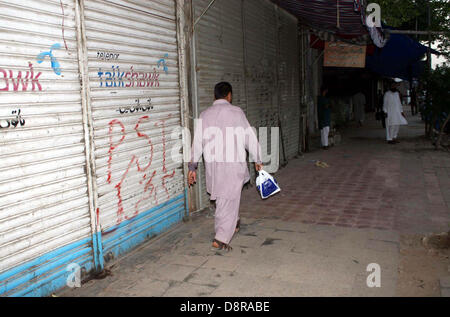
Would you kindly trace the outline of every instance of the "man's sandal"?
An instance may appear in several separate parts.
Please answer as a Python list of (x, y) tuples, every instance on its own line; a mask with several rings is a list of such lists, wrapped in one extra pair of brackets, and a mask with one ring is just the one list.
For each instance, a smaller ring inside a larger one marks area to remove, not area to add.
[(232, 249), (233, 248), (229, 245), (215, 239), (213, 240), (212, 249), (214, 250), (218, 250), (231, 251)]
[(238, 233), (240, 230), (240, 218), (237, 222), (236, 229), (235, 228), (235, 233)]

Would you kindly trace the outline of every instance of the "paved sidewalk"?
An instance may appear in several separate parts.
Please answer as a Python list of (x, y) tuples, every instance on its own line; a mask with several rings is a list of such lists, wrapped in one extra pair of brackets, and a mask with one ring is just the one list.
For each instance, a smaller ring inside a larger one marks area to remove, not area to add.
[[(91, 280), (79, 289), (65, 292), (62, 296), (275, 296), (394, 296), (397, 276), (398, 250), (398, 234), (394, 232), (387, 232), (312, 225), (268, 219), (245, 221), (241, 231), (233, 240), (233, 251), (222, 255), (210, 250), (210, 241), (213, 237), (211, 230), (214, 221), (203, 214), (197, 214), (192, 222), (181, 226), (167, 236), (154, 243), (150, 243), (117, 262), (111, 269), (113, 275), (101, 280)], [(381, 288), (373, 289), (367, 287), (366, 280), (369, 274), (366, 270), (368, 263), (377, 262), (382, 267)]]
[[(296, 160), (289, 162), (288, 166), (277, 173), (277, 180), (281, 183), (282, 193), (266, 201), (261, 201), (257, 195), (246, 194), (241, 205), (241, 214), (247, 217), (275, 217), (282, 220), (305, 223), (358, 228), (369, 228), (385, 230), (397, 230), (402, 233), (424, 233), (449, 230), (450, 210), (450, 156), (448, 152), (436, 152), (429, 141), (423, 139), (424, 128), (418, 116), (409, 119), (410, 126), (400, 128), (399, 139), (401, 143), (394, 145), (387, 144), (385, 140), (385, 132), (378, 121), (371, 120), (362, 128), (353, 127), (344, 131), (343, 143), (327, 151), (315, 150)], [(323, 168), (314, 166), (316, 160), (325, 162), (331, 167)]]
[[(400, 255), (400, 238), (402, 234), (424, 234), (449, 230), (450, 218), (450, 157), (448, 153), (434, 152), (429, 142), (422, 139), (423, 127), (417, 118), (409, 118), (411, 125), (400, 130), (400, 144), (388, 145), (384, 140), (384, 131), (377, 122), (369, 120), (366, 127), (345, 129), (343, 143), (327, 151), (316, 150), (292, 161), (275, 175), (282, 189), (279, 194), (264, 201), (259, 198), (254, 187), (244, 190), (241, 206), (242, 227), (231, 243), (233, 251), (222, 255), (210, 250), (214, 226), (211, 212), (206, 211), (192, 215), (192, 220), (179, 226), (169, 233), (140, 247), (113, 263), (108, 263), (112, 275), (100, 280), (91, 280), (78, 289), (66, 289), (57, 296), (393, 296), (397, 295)], [(381, 287), (369, 288), (367, 284), (368, 266), (373, 262), (381, 267)], [(316, 160), (327, 162), (330, 168), (321, 168), (314, 165)]]

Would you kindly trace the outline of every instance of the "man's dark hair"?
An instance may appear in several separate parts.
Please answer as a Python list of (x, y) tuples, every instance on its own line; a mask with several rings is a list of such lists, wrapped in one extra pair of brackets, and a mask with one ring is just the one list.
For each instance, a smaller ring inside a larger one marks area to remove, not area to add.
[(226, 97), (231, 92), (232, 94), (232, 87), (230, 83), (226, 82), (221, 82), (217, 84), (216, 84), (214, 89), (215, 99), (222, 99)]

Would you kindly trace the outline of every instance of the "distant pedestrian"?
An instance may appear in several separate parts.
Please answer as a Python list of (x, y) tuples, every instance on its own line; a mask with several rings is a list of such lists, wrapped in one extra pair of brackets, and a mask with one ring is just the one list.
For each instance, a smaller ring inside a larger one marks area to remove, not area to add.
[(400, 125), (407, 125), (408, 123), (403, 112), (402, 103), (401, 104), (400, 94), (397, 90), (398, 83), (393, 82), (391, 85), (390, 90), (386, 92), (384, 96), (383, 111), (387, 115), (386, 122), (386, 138), (389, 144), (399, 143), (397, 139), (398, 134)]
[(366, 99), (364, 94), (361, 91), (359, 92), (353, 96), (353, 102), (354, 108), (355, 118), (359, 125), (360, 126), (362, 126), (365, 119), (365, 113)]
[(322, 148), (326, 150), (329, 148), (329, 143), (328, 139), (330, 130), (331, 120), (331, 106), (330, 101), (327, 97), (328, 93), (328, 89), (326, 86), (322, 86), (320, 95), (318, 98), (318, 118), (319, 128), (321, 132), (321, 140)]

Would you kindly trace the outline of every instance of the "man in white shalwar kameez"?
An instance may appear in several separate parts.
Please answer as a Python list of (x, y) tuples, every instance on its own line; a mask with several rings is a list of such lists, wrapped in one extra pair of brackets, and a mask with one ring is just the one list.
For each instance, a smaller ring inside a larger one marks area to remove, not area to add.
[(387, 115), (386, 122), (386, 138), (389, 144), (393, 144), (398, 143), (397, 137), (399, 132), (400, 125), (407, 125), (408, 123), (403, 112), (402, 104), (400, 99), (400, 95), (397, 90), (397, 86), (396, 82), (391, 84), (391, 89), (386, 92), (384, 96), (383, 109), (384, 113)]
[(189, 169), (188, 181), (191, 186), (196, 182), (196, 171), (198, 162), (203, 154), (205, 165), (205, 171), (207, 192), (211, 195), (210, 199), (216, 201), (215, 222), (215, 238), (213, 242), (213, 248), (221, 250), (231, 250), (229, 243), (239, 227), (239, 209), (242, 186), (250, 180), (245, 150), (249, 151), (251, 161), (255, 161), (255, 169), (258, 171), (262, 169), (261, 158), (261, 149), (255, 133), (251, 127), (242, 109), (232, 105), (232, 88), (229, 83), (221, 82), (215, 86), (215, 100), (212, 106), (208, 108), (200, 114), (198, 122), (194, 130), (194, 140), (192, 146), (192, 154)]
[(355, 118), (359, 125), (362, 126), (365, 119), (365, 110), (366, 100), (365, 95), (361, 92), (359, 92), (353, 96), (353, 101), (355, 116)]

